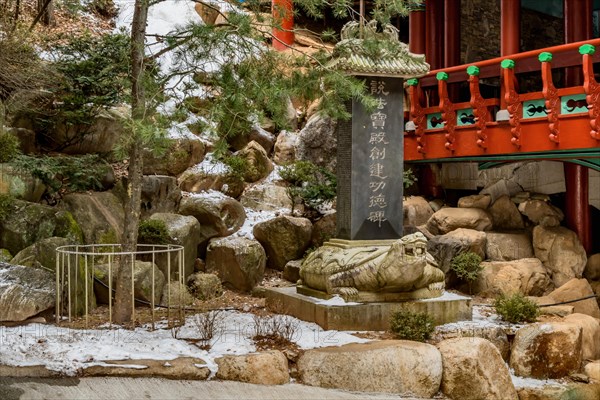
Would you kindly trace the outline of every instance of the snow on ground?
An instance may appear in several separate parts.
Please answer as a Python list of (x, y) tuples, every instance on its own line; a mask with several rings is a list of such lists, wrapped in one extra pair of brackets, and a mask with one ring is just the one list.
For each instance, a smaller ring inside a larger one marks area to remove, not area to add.
[[(74, 376), (79, 370), (96, 365), (107, 365), (107, 361), (132, 360), (127, 366), (138, 369), (135, 359), (152, 359), (168, 361), (180, 357), (195, 357), (204, 360), (213, 373), (216, 371), (215, 359), (227, 354), (246, 354), (256, 351), (252, 338), (254, 330), (254, 315), (232, 311), (223, 311), (223, 330), (212, 339), (210, 351), (205, 351), (184, 339), (199, 339), (199, 331), (195, 322), (195, 316), (188, 317), (185, 325), (178, 330), (176, 339), (171, 329), (159, 329), (152, 331), (145, 327), (128, 330), (118, 328), (77, 330), (42, 324), (33, 324), (16, 327), (0, 327), (0, 364), (14, 366), (45, 365), (48, 369)], [(325, 331), (315, 324), (306, 322), (287, 316), (292, 320), (297, 329), (291, 340), (301, 348), (306, 349), (364, 342), (369, 340), (356, 337), (348, 333), (335, 331)]]
[(517, 389), (522, 388), (541, 388), (546, 386), (550, 387), (554, 386), (563, 387), (567, 385), (559, 380), (547, 379), (544, 380), (540, 379), (529, 378), (517, 376), (514, 374), (514, 370), (510, 369), (510, 373), (513, 384)]

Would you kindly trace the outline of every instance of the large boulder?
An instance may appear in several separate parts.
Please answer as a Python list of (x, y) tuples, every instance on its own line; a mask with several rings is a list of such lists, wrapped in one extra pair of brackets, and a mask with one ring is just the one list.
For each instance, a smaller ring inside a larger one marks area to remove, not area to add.
[(219, 277), (225, 286), (242, 291), (249, 292), (262, 280), (264, 273), (267, 259), (265, 251), (258, 241), (240, 237), (228, 237), (224, 238), (216, 238), (211, 240), (207, 249), (206, 262), (206, 266), (207, 272), (215, 272)]
[(220, 191), (226, 195), (235, 198), (239, 197), (243, 191), (244, 187), (243, 179), (233, 175), (229, 167), (208, 157), (203, 162), (185, 170), (178, 178), (178, 184), (181, 190), (194, 193), (199, 193), (210, 190)]
[(243, 149), (235, 154), (247, 162), (247, 167), (244, 172), (244, 180), (247, 182), (255, 182), (268, 176), (273, 169), (273, 165), (268, 156), (266, 151), (261, 145), (254, 141), (250, 141)]
[(478, 194), (474, 195), (465, 196), (460, 198), (457, 203), (457, 207), (462, 208), (474, 208), (487, 209), (491, 203), (491, 196), (486, 194)]
[(151, 175), (149, 176), (144, 176), (142, 182), (141, 205), (141, 217), (144, 218), (156, 213), (174, 213), (177, 211), (182, 195), (181, 191), (177, 185), (177, 180), (173, 177), (161, 175)]
[(109, 192), (94, 192), (90, 193), (74, 193), (67, 195), (63, 198), (62, 206), (73, 214), (73, 216), (81, 228), (83, 235), (84, 242), (89, 244), (96, 243), (120, 243), (124, 221), (124, 210), (122, 204), (116, 196)]
[(269, 351), (244, 355), (229, 355), (215, 359), (218, 369), (216, 376), (219, 379), (266, 385), (279, 385), (288, 383), (290, 378), (288, 367), (288, 361), (285, 355), (281, 352), (277, 350)]
[(587, 261), (586, 251), (581, 244), (575, 232), (563, 227), (548, 228), (541, 226), (536, 226), (533, 231), (533, 244), (535, 256), (541, 260), (545, 267), (552, 276), (553, 281), (556, 287), (560, 287), (572, 278), (581, 278)]
[(513, 261), (500, 261), (482, 262), (483, 269), (476, 280), (473, 285), (473, 292), (488, 297), (494, 297), (501, 294), (509, 295), (517, 293), (533, 296), (541, 296), (546, 294), (552, 290), (553, 286), (552, 282), (542, 264), (537, 258), (527, 258)]
[(439, 351), (432, 345), (417, 342), (398, 340), (388, 340), (363, 344), (349, 344), (338, 347), (331, 347), (309, 350), (301, 356), (297, 363), (300, 380), (307, 385), (364, 392), (379, 392), (392, 393), (404, 396), (413, 396), (429, 398), (439, 391), (442, 374), (442, 359)]
[[(191, 275), (194, 271), (195, 262), (201, 237), (201, 225), (195, 217), (168, 213), (156, 213), (151, 216), (150, 220), (163, 221), (167, 229), (169, 244), (179, 245), (184, 247), (184, 258), (183, 263), (184, 277)], [(157, 264), (165, 276), (167, 275), (167, 255), (161, 255), (155, 259)], [(171, 280), (178, 274), (174, 266), (177, 266), (176, 254), (173, 252), (171, 263), (172, 267)]]
[(297, 259), (301, 257), (309, 246), (312, 232), (312, 225), (309, 219), (286, 216), (280, 216), (273, 219), (258, 223), (253, 228), (253, 232), (254, 236), (265, 249), (267, 256), (267, 266), (274, 269), (283, 270), (288, 261)]
[(515, 335), (510, 360), (510, 366), (518, 376), (538, 378), (538, 379), (561, 378), (579, 370), (582, 362), (582, 328), (574, 324), (563, 322), (544, 322), (531, 324), (519, 329)]
[[(133, 265), (134, 294), (135, 298), (146, 302), (152, 302), (152, 296), (154, 293), (154, 303), (159, 304), (163, 293), (163, 289), (165, 285), (165, 276), (159, 268), (151, 262), (136, 260)], [(95, 282), (95, 290), (97, 294), (98, 301), (107, 305), (108, 302), (109, 274), (111, 282), (111, 288), (115, 291), (117, 283), (117, 278), (120, 268), (119, 263), (103, 263), (94, 266), (94, 277), (102, 283)], [(127, 263), (127, 267), (131, 269), (131, 263)], [(127, 285), (132, 284), (127, 281)]]
[[(547, 295), (556, 300), (556, 302), (562, 302), (575, 300), (590, 296), (594, 296), (594, 292), (589, 283), (586, 279), (576, 279), (574, 278)], [(588, 298), (590, 299), (575, 302), (568, 304), (574, 307), (574, 312), (589, 315), (595, 318), (600, 318), (600, 309), (597, 302), (594, 298)]]
[(443, 341), (437, 346), (442, 356), (443, 370), (441, 389), (444, 394), (452, 399), (471, 400), (478, 400), (482, 399), (491, 400), (496, 399), (501, 400), (518, 399), (517, 393), (511, 380), (510, 374), (499, 351), (489, 340), (473, 337), (451, 339)]
[(595, 383), (600, 383), (600, 360), (596, 360), (585, 365), (584, 370), (585, 373), (591, 380), (597, 382)]
[(487, 259), (494, 261), (508, 261), (534, 257), (534, 250), (532, 244), (531, 236), (527, 232), (515, 233), (508, 233), (488, 232), (487, 234), (486, 251)]
[(486, 211), (476, 208), (459, 208), (445, 207), (435, 212), (430, 218), (427, 223), (427, 229), (433, 234), (444, 234), (459, 228), (466, 228), (481, 231), (491, 230), (492, 226), (492, 222), (490, 216)]
[(429, 204), (429, 202), (420, 196), (409, 196), (403, 200), (403, 210), (404, 216), (403, 221), (404, 225), (415, 226), (419, 226), (425, 224), (433, 214), (433, 210)]
[(299, 138), (298, 134), (284, 130), (280, 132), (275, 143), (274, 150), (274, 154), (273, 159), (276, 164), (280, 165), (284, 165), (292, 163), (296, 160), (296, 156)]
[(564, 318), (565, 322), (574, 324), (582, 328), (582, 356), (583, 360), (595, 360), (600, 359), (600, 323), (597, 319), (585, 314), (575, 313), (574, 314), (568, 315)]
[(242, 194), (240, 198), (240, 202), (243, 206), (259, 211), (274, 211), (283, 209), (290, 210), (292, 209), (292, 201), (287, 192), (287, 188), (274, 184), (256, 184), (258, 185), (249, 186)]
[(299, 134), (297, 153), (298, 159), (309, 161), (319, 166), (326, 168), (332, 172), (336, 170), (337, 152), (336, 121), (331, 118), (323, 116), (320, 114), (314, 114), (308, 121)]
[(48, 238), (42, 239), (22, 250), (18, 253), (10, 260), (10, 264), (41, 268), (47, 269), (52, 271), (56, 271), (56, 248), (62, 246), (73, 244), (69, 239), (61, 237), (52, 237)]
[(195, 217), (200, 224), (201, 231), (199, 243), (201, 246), (205, 246), (210, 238), (217, 237), (224, 237), (232, 234), (239, 230), (244, 223), (246, 216), (244, 208), (238, 201), (219, 192), (212, 191), (200, 194), (184, 197), (180, 204), (179, 213), (183, 215), (189, 215)]
[(509, 196), (504, 195), (497, 199), (488, 210), (492, 218), (493, 224), (495, 230), (515, 230), (524, 228), (524, 224), (522, 216), (517, 207), (511, 200)]
[(535, 199), (526, 201), (520, 204), (518, 208), (520, 212), (528, 218), (532, 222), (537, 225), (540, 225), (546, 227), (558, 227), (564, 218), (563, 212), (558, 208), (544, 201)]
[(36, 203), (31, 203), (19, 200), (15, 200), (11, 210), (5, 218), (0, 221), (0, 248), (6, 248), (10, 253), (15, 254), (42, 239), (53, 237), (62, 237), (66, 238), (73, 243), (82, 243), (83, 241), (81, 226), (70, 212)]
[(162, 175), (177, 176), (189, 168), (201, 162), (204, 158), (206, 151), (204, 143), (198, 138), (191, 135), (173, 138), (173, 137), (166, 138), (167, 144), (165, 151), (160, 154), (154, 154), (148, 150), (144, 152), (144, 168), (143, 173), (146, 175)]
[(589, 280), (600, 280), (600, 253), (592, 255), (588, 258), (584, 272), (583, 276)]
[(56, 293), (56, 288), (55, 275), (52, 273), (43, 269), (27, 267), (0, 262), (0, 321), (23, 321), (55, 306)]
[(502, 326), (490, 324), (482, 324), (478, 321), (468, 322), (470, 321), (462, 321), (459, 323), (443, 325), (436, 329), (435, 336), (435, 341), (439, 341), (457, 338), (482, 338), (491, 342), (498, 350), (505, 361), (508, 361), (510, 354), (510, 345), (507, 334)]
[(0, 194), (9, 194), (15, 198), (35, 203), (39, 202), (47, 187), (39, 179), (34, 177), (30, 172), (20, 170), (7, 163), (2, 163), (0, 166)]

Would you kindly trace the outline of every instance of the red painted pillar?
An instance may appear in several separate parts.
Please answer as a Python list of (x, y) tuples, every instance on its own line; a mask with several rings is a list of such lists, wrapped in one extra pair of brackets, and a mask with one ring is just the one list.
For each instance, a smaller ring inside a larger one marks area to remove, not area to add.
[(449, 67), (461, 64), (460, 63), (460, 10), (461, 0), (445, 0), (444, 3), (444, 34), (445, 38), (444, 61), (444, 67)]
[(293, 0), (272, 0), (272, 13), (275, 26), (272, 31), (273, 35), (272, 43), (274, 48), (279, 51), (282, 51), (290, 47), (294, 42), (294, 34), (293, 30), (294, 26), (293, 11)]
[[(589, 173), (587, 167), (570, 163), (564, 163), (566, 187), (565, 212), (567, 227), (576, 232), (585, 250), (589, 253), (592, 247), (589, 201)], [(591, 0), (564, 0), (564, 26), (566, 43), (584, 40), (591, 38)], [(565, 72), (565, 85), (568, 87), (582, 84), (582, 72), (580, 68), (570, 68)]]
[(412, 53), (419, 54), (426, 54), (426, 18), (424, 8), (416, 8), (411, 11), (409, 15), (409, 49)]
[(444, 20), (443, 16), (444, 12), (444, 5), (443, 0), (426, 0), (426, 60), (430, 65), (432, 70), (442, 68), (443, 66), (444, 38), (443, 36), (444, 32), (443, 26)]
[[(521, 21), (520, 0), (501, 0), (501, 56), (507, 56), (521, 52), (520, 51), (520, 25)], [(506, 102), (504, 94), (504, 85), (501, 85), (501, 95), (500, 100), (502, 109), (506, 109)], [(515, 80), (515, 87), (518, 88), (518, 84)]]

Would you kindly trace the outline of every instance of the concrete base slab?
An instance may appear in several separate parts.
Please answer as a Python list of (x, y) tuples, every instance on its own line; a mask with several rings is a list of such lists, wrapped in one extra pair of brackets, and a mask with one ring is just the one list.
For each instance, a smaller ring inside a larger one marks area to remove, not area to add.
[(308, 322), (314, 322), (326, 330), (354, 330), (358, 331), (369, 330), (381, 331), (389, 329), (389, 320), (392, 313), (403, 310), (426, 313), (433, 317), (436, 324), (443, 324), (472, 319), (472, 309), (471, 298), (446, 292), (440, 297), (429, 299), (398, 302), (352, 303), (333, 305), (331, 300), (327, 301), (297, 293), (295, 287), (287, 287), (285, 288), (265, 288), (266, 306), (278, 312), (282, 312)]

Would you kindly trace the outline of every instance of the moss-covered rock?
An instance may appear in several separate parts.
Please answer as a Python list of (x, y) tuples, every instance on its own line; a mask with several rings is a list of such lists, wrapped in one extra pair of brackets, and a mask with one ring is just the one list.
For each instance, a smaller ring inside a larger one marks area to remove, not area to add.
[(10, 253), (15, 254), (42, 239), (58, 236), (65, 237), (71, 242), (82, 242), (81, 230), (71, 214), (63, 210), (58, 210), (50, 206), (18, 200), (15, 200), (11, 211), (4, 220), (0, 221), (0, 247), (5, 247)]
[(1, 250), (0, 248), (0, 262), (9, 262), (13, 257), (11, 253), (6, 249), (2, 248)]
[(62, 203), (64, 209), (70, 212), (81, 228), (84, 242), (85, 244), (100, 243), (100, 239), (112, 230), (115, 234), (118, 243), (120, 240), (124, 218), (124, 211), (121, 203), (115, 195), (109, 192), (95, 192), (91, 193), (73, 193), (65, 196)]

